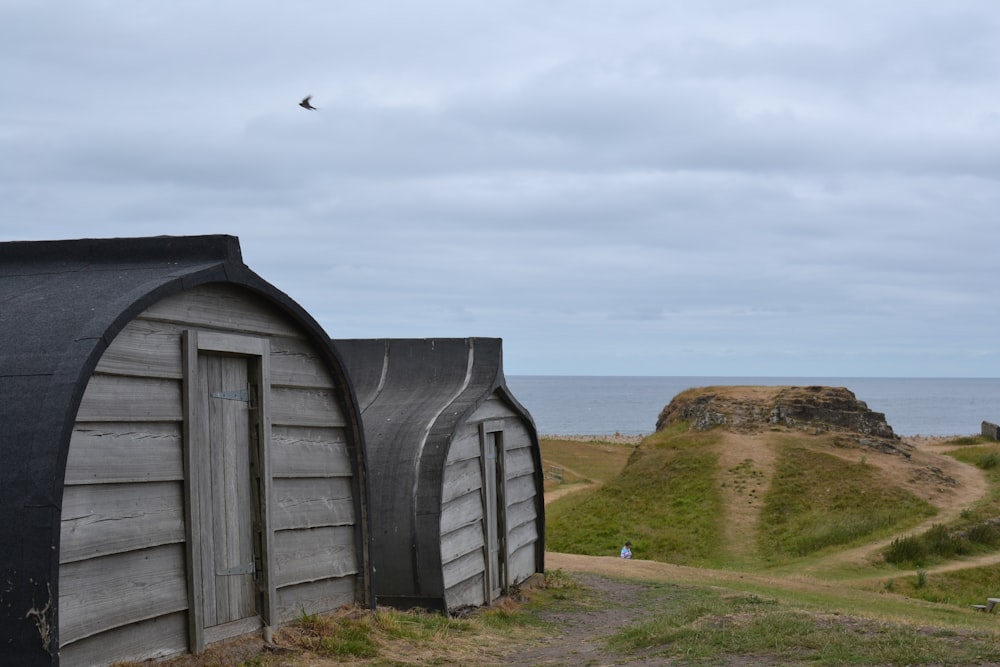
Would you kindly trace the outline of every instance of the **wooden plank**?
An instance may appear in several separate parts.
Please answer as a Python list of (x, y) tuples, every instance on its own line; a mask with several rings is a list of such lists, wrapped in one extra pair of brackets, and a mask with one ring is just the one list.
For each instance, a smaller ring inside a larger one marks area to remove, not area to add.
[(441, 535), (447, 534), (461, 527), (483, 519), (483, 511), (481, 494), (477, 491), (454, 499), (442, 507), (440, 524)]
[(276, 337), (271, 340), (271, 381), (274, 386), (329, 388), (335, 386), (333, 379), (326, 367), (323, 358), (313, 346), (305, 340), (281, 337)]
[(482, 523), (477, 521), (442, 536), (441, 543), (441, 557), (442, 563), (446, 564), (477, 549), (482, 550), (485, 540)]
[(298, 337), (304, 337), (304, 333), (284, 313), (264, 299), (241, 287), (228, 284), (212, 284), (200, 286), (171, 296), (156, 303), (142, 314), (143, 319), (194, 325), (225, 331)]
[(359, 570), (355, 540), (355, 530), (353, 526), (340, 527), (329, 527), (301, 530), (277, 531), (274, 535), (274, 576), (276, 585), (279, 589), (285, 586), (328, 578), (342, 577), (357, 574)]
[(281, 426), (274, 426), (271, 430), (271, 458), (274, 477), (316, 477), (351, 476), (353, 472), (344, 430), (340, 428), (324, 428)]
[(259, 550), (257, 554), (261, 560), (261, 569), (258, 575), (258, 583), (262, 596), (260, 613), (266, 626), (274, 626), (277, 622), (277, 596), (275, 580), (273, 576), (274, 553), (273, 546), (274, 521), (273, 516), (273, 444), (271, 440), (273, 429), (270, 413), (271, 399), (271, 385), (270, 342), (268, 342), (263, 354), (254, 365), (254, 382), (258, 387), (259, 408), (254, 414), (255, 418), (252, 424), (254, 443), (254, 457), (258, 470), (257, 481), (261, 487), (256, 498), (259, 505), (257, 520), (259, 525), (255, 526), (256, 535), (259, 542)]
[(445, 466), (442, 495), (442, 504), (445, 504), (458, 497), (479, 489), (482, 485), (482, 474), (480, 462), (478, 458), (466, 460)]
[[(481, 431), (488, 433), (502, 433), (504, 430), (504, 419), (496, 419), (488, 418), (482, 422), (481, 420), (480, 427)], [(477, 416), (481, 418), (482, 416), (480, 412)]]
[(206, 502), (202, 494), (205, 487), (207, 453), (202, 445), (205, 432), (205, 417), (201, 400), (205, 386), (198, 374), (197, 333), (187, 329), (182, 335), (182, 361), (184, 380), (182, 387), (185, 413), (182, 426), (183, 440), (186, 444), (183, 450), (183, 459), (185, 483), (186, 559), (190, 569), (187, 578), (187, 589), (189, 604), (187, 623), (190, 649), (196, 653), (204, 650), (204, 578), (202, 570), (203, 540), (203, 508)]
[(60, 562), (64, 563), (159, 545), (184, 542), (185, 537), (183, 488), (180, 482), (156, 482), (158, 483), (66, 486), (64, 493), (62, 510)]
[(446, 463), (449, 465), (458, 462), (469, 459), (478, 459), (481, 455), (480, 435), (477, 426), (465, 424), (461, 427), (456, 435), (452, 440), (449, 450)]
[(117, 335), (102, 356), (96, 368), (96, 372), (110, 374), (177, 379), (182, 378), (180, 333), (173, 327), (166, 327), (161, 324), (139, 320), (133, 320)]
[(273, 425), (289, 425), (323, 427), (344, 427), (346, 423), (338, 403), (336, 392), (328, 389), (301, 389), (282, 387), (271, 387), (271, 420)]
[(199, 351), (262, 357), (267, 354), (269, 349), (267, 339), (261, 337), (213, 331), (197, 331), (197, 347)]
[(205, 629), (204, 638), (206, 645), (258, 632), (262, 627), (262, 620), (258, 615), (239, 619)]
[(529, 500), (508, 507), (507, 512), (507, 525), (509, 530), (526, 523), (537, 521), (537, 510), (533, 500)]
[(180, 423), (133, 422), (129, 423), (94, 423), (77, 425), (71, 436), (65, 479), (66, 485), (79, 484), (141, 482), (183, 480), (183, 452)]
[(534, 477), (530, 476), (523, 476), (515, 479), (508, 480), (506, 487), (506, 500), (509, 507), (534, 497), (537, 493), (538, 486)]
[(522, 582), (537, 572), (537, 565), (536, 550), (534, 544), (528, 544), (509, 556), (508, 561), (508, 575), (510, 584), (515, 585)]
[(508, 531), (507, 542), (507, 548), (510, 553), (513, 553), (525, 546), (537, 542), (538, 536), (537, 525), (535, 521), (529, 521), (529, 522), (518, 525)]
[[(469, 422), (480, 422), (517, 417), (519, 416), (495, 393), (478, 407)], [(504, 431), (507, 427), (505, 421)]]
[(482, 549), (470, 553), (445, 565), (443, 569), (443, 579), (445, 588), (450, 588), (462, 582), (485, 572), (485, 564)]
[(90, 379), (76, 417), (78, 422), (151, 422), (180, 421), (182, 417), (181, 382), (174, 380), (155, 378), (142, 378), (96, 374)]
[(516, 449), (507, 449), (505, 457), (505, 476), (509, 480), (526, 475), (534, 474), (536, 468), (535, 463), (531, 454), (531, 450), (526, 448), (520, 448)]
[(196, 493), (193, 500), (197, 505), (199, 534), (194, 538), (198, 548), (195, 557), (201, 577), (201, 585), (196, 595), (201, 598), (201, 605), (195, 612), (200, 618), (198, 632), (204, 634), (204, 628), (215, 623), (216, 593), (214, 576), (215, 521), (213, 512), (212, 495), (214, 473), (212, 468), (215, 455), (209, 444), (212, 438), (212, 428), (208, 400), (211, 385), (203, 362), (204, 356), (196, 352), (198, 360), (196, 381), (198, 386), (195, 398), (197, 405), (196, 418), (197, 436), (191, 447), (196, 450), (194, 459), (195, 465), (192, 473), (197, 481)]
[(448, 611), (452, 613), (466, 607), (476, 607), (484, 605), (486, 601), (484, 596), (485, 590), (483, 575), (478, 575), (458, 583), (450, 588), (446, 589), (445, 598)]
[(354, 510), (355, 502), (353, 491), (352, 479), (343, 477), (332, 478), (275, 479), (272, 485), (274, 530), (352, 525), (356, 523)]
[(60, 640), (67, 643), (117, 627), (187, 609), (184, 551), (182, 545), (167, 545), (158, 547), (70, 563), (60, 567), (60, 592), (59, 596)]
[(186, 613), (179, 612), (152, 619), (130, 624), (64, 645), (60, 649), (60, 667), (77, 667), (132, 662), (141, 662), (172, 657), (188, 652)]
[(277, 612), (278, 622), (285, 623), (298, 619), (304, 614), (327, 613), (357, 601), (358, 576), (347, 576), (342, 578), (328, 579), (280, 588), (277, 593)]

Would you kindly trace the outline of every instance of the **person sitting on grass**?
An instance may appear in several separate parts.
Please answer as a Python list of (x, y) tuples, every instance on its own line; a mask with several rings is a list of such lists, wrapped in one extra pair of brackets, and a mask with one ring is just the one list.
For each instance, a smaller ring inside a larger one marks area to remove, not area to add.
[(632, 559), (631, 542), (627, 540), (620, 553), (621, 558), (626, 559)]

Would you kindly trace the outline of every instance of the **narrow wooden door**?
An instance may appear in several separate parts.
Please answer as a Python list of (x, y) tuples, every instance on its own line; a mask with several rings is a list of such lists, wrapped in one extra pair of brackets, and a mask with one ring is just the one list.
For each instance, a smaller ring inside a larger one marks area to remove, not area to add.
[(198, 356), (204, 419), (201, 442), (204, 448), (199, 458), (202, 465), (201, 488), (199, 495), (201, 536), (201, 568), (203, 575), (203, 616), (206, 629), (258, 616), (254, 578), (255, 564), (253, 529), (253, 508), (255, 503), (252, 497), (250, 399), (248, 362), (245, 357), (202, 354)]
[(504, 453), (502, 432), (484, 432), (483, 443), (484, 471), (484, 518), (485, 524), (487, 561), (486, 566), (486, 581), (487, 604), (501, 595), (506, 588), (506, 570), (507, 566), (506, 545), (506, 531)]

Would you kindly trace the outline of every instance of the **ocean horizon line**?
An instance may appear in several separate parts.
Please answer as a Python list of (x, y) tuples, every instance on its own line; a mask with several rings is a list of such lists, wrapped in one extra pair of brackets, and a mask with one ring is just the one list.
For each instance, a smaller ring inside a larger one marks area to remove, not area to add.
[(637, 378), (676, 378), (680, 379), (689, 378), (716, 379), (848, 379), (873, 380), (1000, 380), (1000, 376), (898, 376), (866, 375), (862, 376), (840, 375), (655, 375), (647, 374), (635, 375), (581, 374), (550, 374), (528, 373), (505, 373), (505, 377), (556, 378)]
[(513, 395), (532, 415), (539, 433), (550, 435), (582, 434), (586, 435), (647, 434), (654, 430), (657, 417), (676, 395), (688, 389), (717, 385), (804, 386), (844, 386), (872, 410), (883, 414), (895, 433), (902, 436), (931, 435), (969, 435), (981, 433), (983, 422), (1000, 423), (1000, 379), (984, 377), (970, 378), (950, 378), (818, 376), (680, 376), (513, 375), (505, 376)]

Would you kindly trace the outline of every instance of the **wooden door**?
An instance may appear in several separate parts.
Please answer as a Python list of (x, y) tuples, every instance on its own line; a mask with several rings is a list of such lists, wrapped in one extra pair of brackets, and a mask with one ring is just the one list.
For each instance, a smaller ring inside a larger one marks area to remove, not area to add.
[[(251, 475), (252, 449), (248, 360), (244, 357), (202, 353), (198, 359), (204, 420), (202, 425), (201, 486), (199, 495), (201, 536), (200, 545), (203, 603), (203, 624), (206, 629), (257, 617), (255, 562), (253, 509), (257, 501), (252, 496), (254, 486)], [(237, 634), (242, 628), (234, 628), (232, 633), (221, 634)]]
[(504, 456), (502, 432), (496, 431), (484, 431), (483, 436), (484, 484), (483, 483), (484, 515), (487, 559), (486, 566), (486, 598), (487, 605), (501, 595), (507, 588), (506, 577), (507, 562), (506, 547), (506, 518)]

